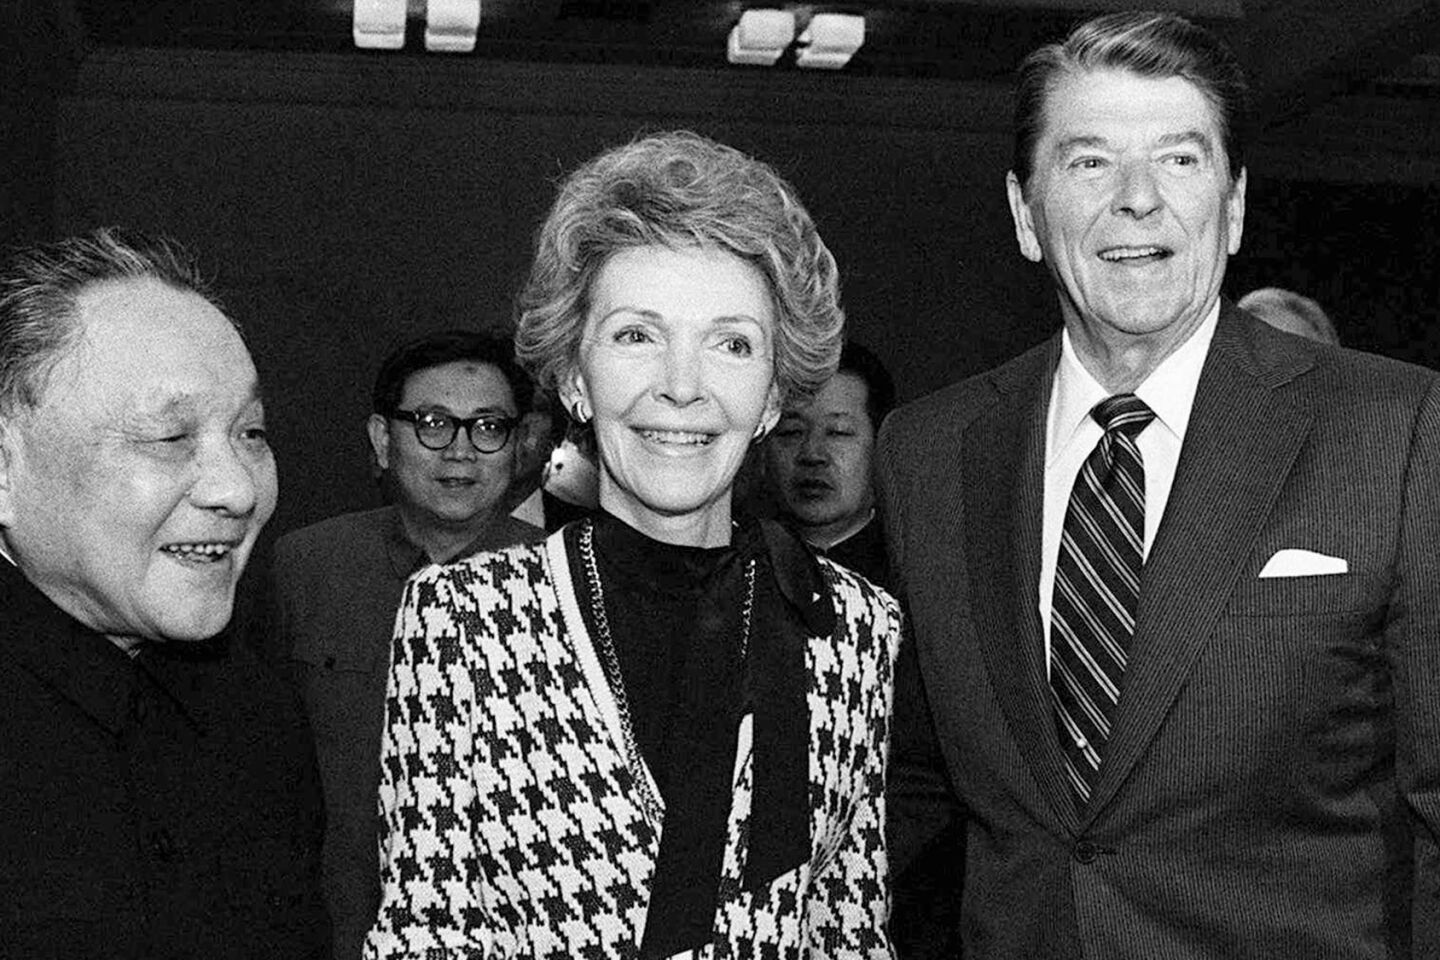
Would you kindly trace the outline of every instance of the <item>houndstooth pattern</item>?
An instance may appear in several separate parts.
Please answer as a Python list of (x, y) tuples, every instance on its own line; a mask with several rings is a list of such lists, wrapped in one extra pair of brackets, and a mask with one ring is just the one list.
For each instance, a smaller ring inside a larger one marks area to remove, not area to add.
[[(410, 581), (397, 618), (382, 753), (382, 908), (364, 951), (368, 958), (599, 960), (637, 955), (662, 824), (647, 821), (616, 735), (614, 708), (580, 620), (560, 535), (544, 543), (480, 555), (457, 565), (427, 568)], [(834, 636), (809, 638), (811, 859), (755, 894), (742, 890), (752, 783), (750, 717), (742, 722), (713, 943), (688, 955), (700, 960), (757, 957), (890, 957), (883, 804), (892, 670), (901, 621), (895, 601), (859, 577), (822, 559), (839, 618)]]

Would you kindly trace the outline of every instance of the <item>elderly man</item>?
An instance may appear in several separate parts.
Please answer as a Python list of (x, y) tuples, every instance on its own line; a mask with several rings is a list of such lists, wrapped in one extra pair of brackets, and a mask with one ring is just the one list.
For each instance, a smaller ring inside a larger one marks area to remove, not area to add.
[(172, 244), (110, 230), (18, 252), (0, 270), (0, 637), (0, 956), (22, 958), (294, 958), (323, 956), (328, 939), (319, 886), (320, 802), (314, 759), (298, 703), (246, 646), (217, 637), (230, 619), (236, 582), (276, 500), (277, 482), (254, 365), (234, 324), (218, 309), (191, 262)]
[(297, 665), (319, 757), (327, 815), (323, 885), (335, 928), (335, 960), (356, 960), (379, 906), (378, 822), (379, 754), (392, 627), (407, 577), (428, 563), (451, 561), (480, 551), (538, 539), (545, 531), (505, 515), (516, 470), (522, 412), (530, 408), (532, 384), (515, 362), (509, 341), (474, 332), (454, 331), (427, 336), (401, 346), (382, 363), (374, 387), (367, 435), (394, 502), (389, 506), (335, 517), (284, 536), (276, 545), (272, 588), (279, 641)]
[(1220, 298), (1227, 259), (1239, 248), (1247, 187), (1241, 149), (1243, 80), (1233, 57), (1210, 34), (1171, 14), (1124, 13), (1097, 18), (1028, 58), (1020, 73), (1015, 164), (1007, 183), (1021, 253), (1048, 266), (1058, 291), (1063, 332), (1012, 362), (895, 412), (882, 432), (878, 479), (897, 578), (911, 615), (912, 639), (896, 689), (896, 752), (891, 811), (898, 860), (951, 817), (967, 824), (961, 935), (966, 959), (1440, 957), (1440, 377), (1425, 370), (1280, 334)]
[(765, 444), (766, 469), (778, 495), (780, 516), (794, 524), (806, 540), (818, 550), (882, 586), (888, 586), (888, 560), (875, 511), (871, 480), (874, 440), (881, 422), (894, 406), (895, 390), (891, 376), (876, 356), (859, 343), (845, 343), (836, 373), (810, 402), (787, 408)]

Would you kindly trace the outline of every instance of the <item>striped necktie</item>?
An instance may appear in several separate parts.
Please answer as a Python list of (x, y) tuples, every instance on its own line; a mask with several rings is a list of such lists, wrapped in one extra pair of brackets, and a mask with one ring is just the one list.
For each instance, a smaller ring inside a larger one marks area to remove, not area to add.
[(1108, 397), (1090, 412), (1105, 432), (1075, 478), (1063, 525), (1052, 599), (1050, 651), (1050, 682), (1067, 772), (1078, 806), (1084, 806), (1098, 777), (1103, 748), (1110, 735), (1135, 622), (1143, 560), (1145, 493), (1144, 465), (1135, 440), (1156, 414), (1133, 393)]

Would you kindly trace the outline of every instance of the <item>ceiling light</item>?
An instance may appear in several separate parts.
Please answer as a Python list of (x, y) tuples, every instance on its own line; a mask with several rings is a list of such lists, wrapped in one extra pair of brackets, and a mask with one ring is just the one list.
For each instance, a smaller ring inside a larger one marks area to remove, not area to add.
[(727, 59), (731, 64), (773, 65), (793, 41), (795, 34), (795, 15), (787, 11), (768, 9), (744, 10), (739, 22), (730, 32), (727, 45)]
[(434, 52), (470, 52), (474, 50), (481, 12), (481, 0), (427, 0), (426, 10), (427, 22), (425, 37), (426, 50)]
[(383, 49), (394, 50), (403, 48), (405, 40), (406, 12), (406, 0), (354, 0), (353, 11), (353, 35), (355, 46), (364, 49)]
[(818, 13), (813, 16), (799, 39), (800, 46), (797, 52), (796, 63), (802, 67), (824, 69), (838, 69), (846, 65), (851, 58), (864, 43), (865, 23), (863, 16), (831, 13)]

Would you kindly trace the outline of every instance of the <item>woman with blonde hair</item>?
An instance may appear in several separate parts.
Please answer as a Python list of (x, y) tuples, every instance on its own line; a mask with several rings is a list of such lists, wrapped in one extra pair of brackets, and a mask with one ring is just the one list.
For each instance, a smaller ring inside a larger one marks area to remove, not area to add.
[(600, 469), (599, 514), (566, 526), (542, 545), (508, 549), (416, 575), (398, 617), (383, 750), (384, 902), (366, 949), (371, 957), (567, 957), (890, 956), (883, 800), (892, 668), (901, 626), (896, 602), (866, 581), (814, 555), (784, 527), (732, 517), (732, 487), (745, 452), (775, 424), (783, 401), (811, 393), (833, 373), (843, 337), (835, 263), (793, 190), (766, 165), (696, 134), (672, 133), (641, 139), (595, 158), (568, 177), (539, 235), (535, 260), (522, 300), (516, 354), (594, 436)]

